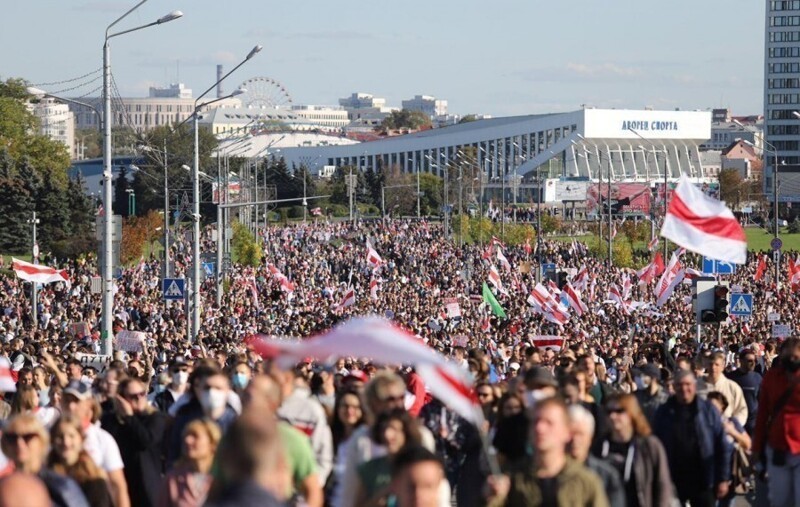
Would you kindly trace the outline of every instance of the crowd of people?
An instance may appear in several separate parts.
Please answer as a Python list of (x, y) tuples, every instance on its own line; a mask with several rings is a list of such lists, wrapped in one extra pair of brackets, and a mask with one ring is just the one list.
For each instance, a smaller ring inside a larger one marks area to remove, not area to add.
[[(13, 276), (0, 277), (1, 418), (0, 505), (228, 506), (266, 505), (353, 506), (590, 505), (594, 506), (731, 505), (737, 495), (757, 495), (776, 507), (800, 504), (800, 339), (773, 335), (775, 321), (797, 328), (793, 259), (786, 257), (781, 283), (762, 269), (771, 262), (755, 254), (726, 279), (734, 290), (754, 295), (753, 315), (697, 330), (689, 283), (681, 283), (663, 305), (657, 306), (653, 281), (644, 284), (632, 269), (615, 267), (593, 256), (581, 242), (540, 241), (542, 262), (555, 265), (572, 283), (585, 276), (581, 297), (587, 308), (556, 324), (529, 301), (539, 270), (535, 240), (515, 247), (502, 245), (503, 237), (461, 247), (446, 238), (439, 224), (401, 220), (351, 223), (321, 222), (269, 227), (258, 234), (264, 248), (264, 263), (255, 267), (234, 264), (228, 272), (221, 306), (216, 305), (216, 282), (211, 276), (201, 285), (202, 324), (194, 340), (187, 337), (184, 303), (163, 301), (161, 290), (162, 262), (148, 258), (123, 271), (115, 286), (114, 330), (118, 340), (113, 357), (100, 356), (100, 298), (89, 289), (97, 268), (92, 259), (42, 259), (45, 264), (66, 268), (71, 282), (40, 287), (34, 321), (29, 284)], [(477, 426), (430, 393), (414, 366), (377, 364), (366, 357), (308, 358), (289, 367), (247, 346), (257, 334), (300, 339), (317, 335), (356, 315), (383, 315), (451, 362), (471, 372), (483, 423)], [(176, 276), (184, 276), (190, 263), (189, 246), (178, 236), (170, 252)], [(499, 316), (483, 292), (490, 290), (506, 317)], [(553, 296), (560, 290), (558, 278), (544, 284)], [(694, 267), (699, 260), (684, 252), (681, 262)]]

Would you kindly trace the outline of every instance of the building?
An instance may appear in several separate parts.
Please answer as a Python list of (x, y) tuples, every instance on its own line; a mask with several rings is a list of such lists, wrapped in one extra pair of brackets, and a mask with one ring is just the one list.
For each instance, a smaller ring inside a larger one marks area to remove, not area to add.
[[(485, 119), (367, 142), (343, 145), (285, 147), (280, 154), (290, 163), (300, 164), (304, 160), (316, 160), (315, 166), (356, 167), (362, 169), (378, 169), (395, 166), (408, 173), (429, 172), (442, 176), (448, 171), (468, 167), (484, 174), (475, 177), (484, 188), (507, 193), (517, 178), (522, 177), (519, 199), (525, 203), (536, 190), (539, 172), (544, 179), (596, 181), (609, 178), (617, 182), (645, 183), (652, 186), (666, 178), (675, 182), (683, 172), (696, 181), (714, 181), (719, 168), (714, 166), (713, 174), (706, 174), (698, 147), (710, 138), (711, 113), (706, 111), (674, 111), (585, 109), (573, 112)], [(255, 147), (242, 156), (258, 155)]]
[(701, 146), (701, 150), (722, 150), (739, 140), (743, 140), (753, 144), (760, 152), (763, 148), (763, 133), (762, 128), (763, 124), (758, 123), (750, 125), (740, 122), (735, 122), (730, 119), (726, 121), (712, 122), (711, 127), (711, 138)]
[(737, 140), (721, 152), (721, 170), (734, 169), (738, 171), (743, 179), (753, 179), (760, 173), (761, 163), (761, 159), (760, 152), (756, 148), (742, 140)]
[(395, 107), (386, 107), (386, 99), (374, 97), (370, 94), (357, 92), (348, 97), (339, 99), (339, 104), (347, 113), (350, 123), (345, 127), (345, 131), (350, 132), (358, 132), (365, 133), (373, 131), (376, 127), (380, 126), (385, 118), (393, 111), (399, 109)]
[(410, 111), (418, 111), (423, 113), (432, 118), (439, 117), (447, 117), (447, 100), (439, 100), (434, 97), (425, 95), (417, 95), (411, 99), (402, 101), (402, 109)]
[(343, 107), (345, 110), (370, 109), (380, 109), (385, 107), (387, 101), (383, 98), (375, 98), (372, 94), (356, 92), (349, 97), (339, 99), (339, 105)]
[[(191, 96), (191, 89), (185, 88), (183, 84), (174, 84), (167, 88), (150, 88), (149, 97), (123, 98), (119, 100), (112, 100), (112, 127), (123, 126), (128, 126), (140, 131), (146, 131), (164, 125), (174, 125), (182, 122), (189, 118), (193, 112), (196, 100)], [(99, 129), (99, 120), (91, 108), (71, 103), (68, 106), (75, 116), (76, 129)], [(241, 107), (241, 101), (236, 98), (227, 98), (206, 107), (200, 107), (201, 112), (218, 107)], [(89, 103), (98, 110), (103, 111), (103, 101), (101, 97), (77, 99), (83, 102)], [(200, 104), (216, 100), (213, 96), (200, 100)]]
[(764, 190), (771, 201), (773, 193), (773, 174), (776, 158), (780, 166), (778, 177), (780, 190), (779, 199), (784, 202), (800, 202), (800, 119), (797, 115), (800, 108), (800, 0), (771, 0), (766, 2), (765, 30), (764, 111), (765, 123)]
[(299, 117), (321, 126), (336, 129), (342, 129), (347, 126), (350, 122), (348, 111), (342, 107), (309, 105), (293, 105), (291, 108), (291, 113)]
[(61, 103), (54, 99), (48, 97), (44, 97), (35, 102), (30, 102), (28, 106), (31, 111), (40, 121), (40, 134), (62, 143), (67, 147), (71, 158), (76, 158), (75, 145), (75, 118), (68, 105)]

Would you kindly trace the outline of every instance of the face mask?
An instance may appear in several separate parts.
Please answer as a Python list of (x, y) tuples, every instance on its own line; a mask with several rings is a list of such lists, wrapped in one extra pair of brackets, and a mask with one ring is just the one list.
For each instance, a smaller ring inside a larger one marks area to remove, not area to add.
[(164, 392), (166, 389), (166, 385), (160, 384), (156, 384), (154, 390), (156, 394), (158, 394)]
[(235, 388), (244, 389), (248, 385), (249, 379), (247, 375), (243, 373), (235, 373), (232, 377), (232, 383)]
[(784, 368), (789, 371), (793, 373), (799, 370), (800, 370), (800, 361), (787, 358), (782, 361)]
[(178, 371), (177, 373), (173, 375), (173, 383), (176, 385), (184, 385), (188, 381), (189, 373), (185, 371)]
[(646, 388), (646, 386), (644, 380), (642, 376), (634, 376), (634, 381), (636, 385), (638, 390), (642, 390)]
[(527, 391), (525, 394), (527, 406), (530, 408), (535, 406), (537, 402), (548, 397), (548, 396), (544, 391), (538, 390), (534, 390), (532, 391)]
[(209, 413), (217, 411), (225, 407), (227, 400), (227, 393), (219, 389), (211, 388), (210, 389), (203, 391), (199, 399), (199, 401), (205, 413)]

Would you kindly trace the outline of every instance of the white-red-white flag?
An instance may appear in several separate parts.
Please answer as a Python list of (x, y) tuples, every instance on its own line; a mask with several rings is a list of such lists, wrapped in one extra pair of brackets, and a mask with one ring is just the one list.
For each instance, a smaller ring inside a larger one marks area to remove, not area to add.
[(315, 207), (310, 210), (311, 215), (314, 216), (321, 216), (322, 214), (322, 209), (319, 207)]
[(383, 264), (383, 260), (377, 252), (372, 246), (368, 240), (367, 243), (367, 263), (371, 265), (375, 270)]
[(19, 260), (12, 257), (12, 267), (17, 277), (23, 280), (43, 284), (47, 284), (55, 282), (64, 282), (69, 283), (69, 277), (66, 270), (57, 270), (53, 268), (41, 265), (34, 264)]
[(489, 269), (488, 280), (498, 291), (505, 293), (505, 290), (497, 268), (492, 264)]
[(579, 269), (575, 277), (573, 278), (572, 283), (573, 287), (579, 290), (585, 290), (587, 286), (589, 278), (589, 273), (584, 263)]
[(746, 264), (747, 242), (744, 230), (729, 208), (719, 201), (705, 194), (689, 181), (687, 176), (683, 175), (672, 196), (661, 231), (661, 235), (686, 249), (703, 255), (708, 258), (738, 264)]
[(659, 240), (658, 236), (656, 236), (652, 238), (650, 242), (648, 242), (648, 251), (652, 252), (655, 251), (658, 246), (659, 242)]
[(494, 246), (498, 246), (502, 248), (505, 248), (505, 246), (503, 242), (501, 240), (494, 236), (492, 236), (491, 240), (491, 244)]
[(473, 381), (466, 370), (452, 363), (448, 363), (445, 358), (413, 336), (384, 319), (372, 317), (354, 319), (334, 328), (323, 335), (299, 341), (282, 340), (258, 336), (247, 340), (248, 345), (264, 357), (285, 359), (290, 365), (307, 357), (323, 360), (339, 356), (365, 357), (378, 364), (412, 364), (433, 396), (437, 397), (462, 417), (476, 424), (482, 424), (483, 418), (473, 388)]
[(336, 311), (340, 311), (345, 308), (351, 306), (355, 304), (355, 292), (353, 288), (349, 287), (345, 292), (340, 302), (336, 307)]
[(653, 280), (664, 272), (665, 268), (661, 252), (656, 252), (651, 263), (640, 270), (636, 273), (641, 283), (650, 284)]
[(673, 293), (675, 288), (682, 280), (684, 276), (684, 269), (678, 258), (680, 254), (679, 252), (674, 252), (666, 269), (655, 288), (656, 304), (660, 308)]
[(373, 277), (370, 282), (369, 288), (370, 292), (370, 299), (374, 301), (378, 301), (378, 291), (380, 287), (380, 283), (377, 278)]
[(511, 270), (511, 265), (508, 260), (503, 253), (502, 249), (498, 247), (497, 250), (497, 258), (499, 263), (507, 270)]
[(540, 348), (548, 348), (552, 349), (557, 352), (563, 348), (565, 342), (565, 338), (563, 337), (548, 335), (540, 335), (538, 336), (534, 336), (532, 340), (535, 347)]
[(268, 270), (275, 280), (279, 282), (280, 289), (288, 294), (292, 294), (294, 292), (295, 288), (294, 284), (273, 264), (268, 264)]
[(622, 276), (622, 294), (623, 298), (627, 300), (629, 298), (632, 287), (632, 282), (629, 274), (626, 271)]
[(588, 307), (581, 299), (580, 293), (568, 282), (564, 287), (563, 292), (570, 306), (575, 312), (578, 316), (582, 316), (584, 312), (588, 312)]

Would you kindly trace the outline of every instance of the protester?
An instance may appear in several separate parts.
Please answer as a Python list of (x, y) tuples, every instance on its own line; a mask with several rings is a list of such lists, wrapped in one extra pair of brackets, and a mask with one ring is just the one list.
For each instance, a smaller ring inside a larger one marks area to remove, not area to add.
[(221, 438), (221, 433), (218, 426), (212, 421), (201, 419), (190, 422), (184, 429), (183, 448), (181, 456), (170, 471), (165, 476), (158, 492), (158, 499), (156, 503), (157, 507), (198, 507), (204, 504), (211, 486), (213, 478), (210, 473), (215, 454)]
[(753, 440), (753, 455), (758, 457), (765, 463), (769, 485), (769, 498), (772, 505), (781, 506), (800, 505), (800, 437), (796, 431), (800, 426), (800, 359), (800, 338), (789, 338), (783, 343), (775, 366), (766, 371), (761, 386), (759, 400), (759, 408)]
[(729, 490), (732, 447), (726, 438), (720, 415), (709, 402), (699, 397), (697, 393), (697, 379), (691, 371), (681, 371), (675, 376), (674, 383), (675, 394), (668, 399), (657, 411), (655, 417), (655, 434), (661, 441), (666, 451), (671, 475), (675, 485), (679, 499), (684, 504), (688, 501), (692, 507), (713, 506), (716, 500), (726, 497)]
[(697, 386), (697, 390), (698, 394), (704, 397), (710, 392), (721, 392), (729, 402), (728, 407), (724, 415), (728, 417), (735, 417), (741, 425), (746, 424), (748, 418), (747, 407), (743, 392), (740, 386), (735, 382), (726, 377), (724, 374), (726, 363), (726, 358), (724, 353), (716, 352), (708, 358), (706, 369), (707, 375), (702, 379), (698, 379)]
[(443, 466), (440, 459), (433, 453), (421, 446), (408, 446), (397, 453), (392, 461), (390, 490), (394, 497), (396, 507), (440, 507), (442, 486), (445, 480)]
[(51, 430), (51, 437), (52, 445), (48, 461), (49, 467), (55, 472), (68, 476), (77, 482), (90, 505), (94, 507), (112, 507), (112, 501), (105, 474), (95, 463), (83, 447), (84, 443), (84, 438), (79, 421), (72, 416), (64, 416), (58, 420)]
[(651, 363), (646, 363), (638, 368), (636, 383), (641, 387), (633, 392), (639, 405), (649, 424), (653, 426), (655, 415), (659, 407), (667, 401), (669, 395), (662, 386), (661, 371), (657, 366)]
[(738, 353), (739, 368), (729, 374), (729, 378), (738, 384), (742, 390), (747, 409), (747, 420), (744, 427), (748, 433), (752, 435), (754, 431), (756, 418), (758, 410), (758, 401), (760, 388), (763, 376), (754, 370), (757, 364), (756, 353), (750, 348), (745, 348)]

